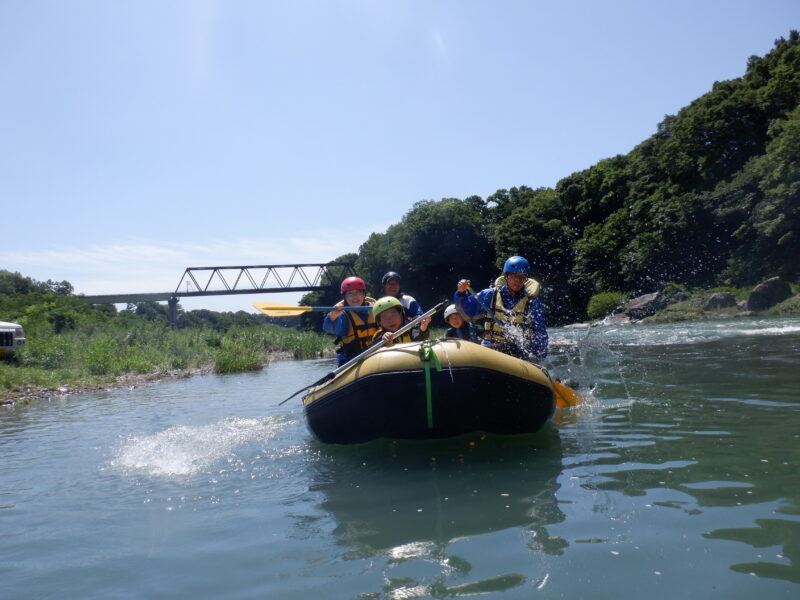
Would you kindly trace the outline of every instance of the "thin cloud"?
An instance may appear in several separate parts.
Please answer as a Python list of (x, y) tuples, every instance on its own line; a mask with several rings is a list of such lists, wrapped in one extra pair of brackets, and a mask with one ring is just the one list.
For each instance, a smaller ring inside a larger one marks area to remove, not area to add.
[(435, 32), (433, 35), (433, 41), (443, 58), (446, 60), (448, 59), (448, 52), (447, 47), (444, 40), (439, 32)]
[(195, 84), (199, 87), (203, 88), (207, 86), (211, 77), (213, 58), (214, 34), (220, 8), (220, 4), (214, 0), (202, 0), (194, 3), (188, 13), (187, 21), (189, 29), (187, 39), (187, 50), (189, 62), (189, 71)]
[(27, 252), (23, 251), (7, 251), (0, 254), (0, 268), (15, 271), (38, 280), (67, 280), (75, 287), (75, 293), (91, 294), (162, 292), (174, 290), (186, 267), (260, 265), (326, 262), (344, 254), (357, 251), (359, 245), (376, 229), (353, 230), (314, 230), (301, 236), (258, 238), (218, 239), (201, 244), (193, 242), (187, 243), (148, 241), (130, 241), (118, 244), (60, 248)]

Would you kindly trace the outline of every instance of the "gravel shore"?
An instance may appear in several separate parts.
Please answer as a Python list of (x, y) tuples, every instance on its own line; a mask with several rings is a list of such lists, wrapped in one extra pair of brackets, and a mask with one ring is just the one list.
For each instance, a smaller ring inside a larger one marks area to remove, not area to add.
[(16, 391), (4, 391), (0, 397), (0, 406), (12, 406), (18, 403), (27, 403), (34, 400), (50, 400), (70, 395), (124, 388), (134, 388), (167, 380), (183, 378), (211, 373), (213, 369), (213, 364), (204, 367), (182, 370), (171, 370), (162, 372), (143, 374), (126, 374), (107, 382), (86, 384), (63, 384), (53, 388), (32, 386)]

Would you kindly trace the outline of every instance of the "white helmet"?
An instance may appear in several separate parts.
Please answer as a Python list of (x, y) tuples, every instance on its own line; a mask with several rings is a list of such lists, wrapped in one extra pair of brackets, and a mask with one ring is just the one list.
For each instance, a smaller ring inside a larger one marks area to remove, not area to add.
[(446, 322), (450, 315), (457, 314), (458, 310), (454, 304), (450, 304), (445, 310), (444, 315), (444, 319)]

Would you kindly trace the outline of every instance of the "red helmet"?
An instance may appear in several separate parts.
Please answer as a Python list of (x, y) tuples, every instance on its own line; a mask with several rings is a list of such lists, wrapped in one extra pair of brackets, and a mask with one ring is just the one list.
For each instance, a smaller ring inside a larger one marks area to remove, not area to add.
[(343, 296), (347, 291), (354, 290), (361, 290), (366, 292), (366, 287), (365, 283), (361, 278), (357, 277), (348, 277), (341, 282), (340, 292)]

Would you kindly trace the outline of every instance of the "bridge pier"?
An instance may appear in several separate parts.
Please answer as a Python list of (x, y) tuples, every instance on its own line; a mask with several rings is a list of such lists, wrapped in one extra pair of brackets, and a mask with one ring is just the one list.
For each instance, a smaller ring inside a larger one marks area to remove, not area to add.
[(169, 319), (171, 324), (173, 328), (177, 328), (177, 317), (178, 315), (177, 310), (177, 306), (179, 301), (178, 297), (173, 295), (169, 298), (168, 302), (169, 312)]

